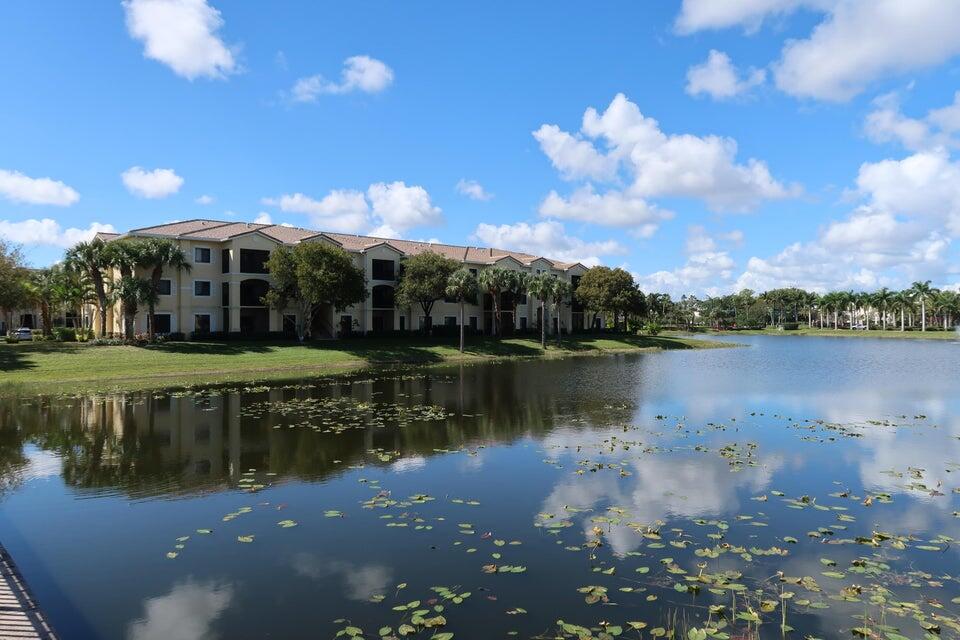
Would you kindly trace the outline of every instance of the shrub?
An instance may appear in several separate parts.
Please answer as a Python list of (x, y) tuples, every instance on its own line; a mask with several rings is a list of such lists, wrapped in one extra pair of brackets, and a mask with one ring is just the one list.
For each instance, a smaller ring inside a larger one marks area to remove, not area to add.
[(17, 344), (19, 343), (19, 339), (16, 335), (8, 334), (5, 338), (6, 343), (11, 344)]
[(658, 335), (662, 331), (662, 327), (659, 323), (653, 322), (648, 322), (644, 327), (644, 331), (649, 335), (654, 336)]
[(77, 333), (75, 329), (66, 327), (55, 327), (53, 330), (53, 337), (56, 341), (63, 342), (77, 342)]
[(779, 325), (778, 329), (783, 330), (787, 330), (794, 331), (799, 329), (799, 323), (795, 322), (786, 322)]
[(107, 338), (100, 338), (92, 340), (90, 344), (93, 346), (119, 346), (124, 344), (124, 341), (119, 338), (109, 337)]

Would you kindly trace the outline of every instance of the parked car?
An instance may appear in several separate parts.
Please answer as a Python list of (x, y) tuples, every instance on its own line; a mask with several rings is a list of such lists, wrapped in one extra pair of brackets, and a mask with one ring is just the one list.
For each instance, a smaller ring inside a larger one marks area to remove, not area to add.
[(27, 341), (32, 340), (32, 331), (30, 328), (22, 327), (13, 332), (14, 337), (21, 341)]

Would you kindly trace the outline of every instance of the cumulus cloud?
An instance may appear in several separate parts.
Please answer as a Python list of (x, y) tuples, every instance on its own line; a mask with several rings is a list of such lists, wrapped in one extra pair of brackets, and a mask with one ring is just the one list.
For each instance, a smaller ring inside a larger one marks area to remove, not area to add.
[(486, 201), (490, 200), (494, 197), (492, 193), (487, 192), (481, 184), (475, 180), (460, 179), (456, 186), (457, 192), (471, 199), (481, 201)]
[(807, 38), (787, 40), (778, 59), (772, 65), (774, 78), (778, 89), (797, 97), (839, 102), (847, 101), (881, 78), (922, 69), (945, 62), (960, 52), (960, 4), (938, 0), (760, 0), (684, 0), (676, 25), (677, 31), (686, 34), (707, 29), (720, 29), (741, 25), (747, 32), (754, 32), (769, 18), (783, 17), (800, 9), (807, 9), (823, 16)]
[(940, 146), (957, 147), (957, 141), (954, 136), (960, 129), (960, 91), (954, 97), (953, 103), (945, 107), (930, 110), (923, 118), (915, 118), (904, 115), (901, 110), (899, 96), (895, 93), (885, 94), (874, 100), (874, 108), (865, 118), (864, 131), (869, 139), (877, 143), (895, 142), (912, 151), (934, 148)]
[(266, 225), (272, 224), (272, 218), (269, 213), (265, 212), (261, 212), (255, 217), (254, 222), (256, 224), (268, 224)]
[(836, 3), (823, 22), (816, 27), (808, 39), (787, 41), (780, 59), (774, 66), (774, 77), (779, 88), (793, 96), (833, 101), (845, 101), (860, 93), (872, 82), (884, 76), (903, 73), (939, 64), (960, 53), (960, 4), (938, 0), (849, 0)]
[(735, 140), (714, 135), (668, 134), (661, 130), (657, 121), (642, 114), (638, 106), (619, 93), (602, 114), (591, 107), (584, 114), (580, 132), (574, 136), (554, 125), (544, 125), (532, 134), (563, 179), (608, 182), (628, 182), (627, 188), (598, 193), (589, 181), (567, 198), (552, 191), (541, 204), (540, 215), (589, 221), (626, 227), (634, 226), (641, 235), (650, 235), (670, 214), (649, 201), (659, 197), (680, 197), (701, 200), (714, 211), (749, 211), (765, 201), (788, 198), (799, 194), (799, 187), (784, 184), (773, 177), (764, 162), (751, 158), (742, 163), (737, 160), (737, 144)]
[(0, 220), (0, 237), (13, 243), (31, 246), (48, 246), (64, 248), (69, 248), (80, 242), (91, 240), (99, 232), (117, 233), (113, 225), (94, 222), (84, 229), (72, 227), (64, 228), (55, 220), (48, 218), (42, 219), (29, 219), (17, 222), (6, 220)]
[(130, 36), (142, 42), (144, 46), (144, 56), (167, 65), (177, 74), (191, 80), (199, 77), (222, 78), (237, 71), (238, 67), (234, 54), (217, 34), (224, 22), (219, 11), (203, 0), (124, 0), (123, 5), (126, 16), (126, 25)]
[(730, 58), (726, 53), (715, 50), (711, 50), (706, 61), (698, 65), (690, 67), (687, 73), (687, 79), (686, 92), (694, 97), (705, 94), (716, 100), (727, 100), (743, 94), (764, 82), (766, 77), (766, 72), (762, 69), (749, 69), (744, 76), (733, 64)]
[(61, 206), (70, 206), (79, 200), (80, 196), (74, 189), (61, 182), (47, 177), (41, 178), (32, 178), (18, 171), (0, 169), (0, 196), (8, 200), (19, 203)]
[(741, 26), (749, 33), (756, 31), (767, 18), (787, 15), (802, 7), (827, 7), (836, 0), (725, 0), (721, 3), (714, 0), (683, 0), (681, 11), (674, 25), (678, 32), (685, 34), (711, 29), (720, 29)]
[(687, 259), (684, 265), (672, 270), (663, 270), (636, 277), (641, 290), (668, 293), (676, 297), (689, 293), (714, 295), (730, 286), (736, 264), (728, 252), (728, 248), (739, 244), (743, 237), (741, 232), (737, 231), (712, 235), (702, 225), (692, 225), (688, 228), (685, 248)]
[(210, 582), (200, 583), (188, 578), (186, 582), (175, 584), (169, 594), (146, 599), (143, 604), (144, 610), (144, 617), (130, 623), (127, 636), (135, 640), (165, 640), (169, 638), (179, 638), (183, 640), (200, 640), (211, 637), (211, 627), (217, 618), (229, 607), (234, 595), (233, 585)]
[(555, 221), (545, 221), (531, 224), (525, 222), (497, 225), (482, 223), (477, 226), (471, 237), (478, 242), (487, 246), (518, 251), (565, 262), (581, 262), (588, 266), (600, 264), (602, 256), (624, 253), (625, 249), (621, 244), (613, 240), (589, 242), (567, 234), (563, 225)]
[(209, 205), (215, 203), (215, 198), (212, 196), (204, 194), (196, 198), (195, 201), (197, 204), (204, 205)]
[(134, 166), (123, 172), (121, 176), (123, 183), (129, 192), (141, 198), (156, 199), (167, 197), (178, 192), (184, 182), (183, 178), (176, 174), (173, 169), (160, 169), (146, 170), (138, 166)]
[(383, 62), (365, 55), (348, 57), (344, 62), (340, 82), (328, 81), (320, 74), (298, 79), (290, 93), (290, 98), (295, 102), (314, 102), (322, 95), (334, 95), (360, 91), (366, 93), (379, 93), (391, 85), (394, 78), (393, 70)]
[(355, 190), (334, 190), (319, 200), (301, 193), (285, 194), (277, 198), (264, 198), (262, 204), (279, 207), (282, 211), (305, 214), (309, 217), (311, 225), (321, 230), (348, 233), (368, 233), (382, 237), (400, 237), (414, 227), (435, 225), (443, 221), (441, 209), (433, 205), (429, 194), (423, 187), (416, 185), (409, 186), (400, 180), (390, 183), (375, 183), (369, 186), (366, 193)]

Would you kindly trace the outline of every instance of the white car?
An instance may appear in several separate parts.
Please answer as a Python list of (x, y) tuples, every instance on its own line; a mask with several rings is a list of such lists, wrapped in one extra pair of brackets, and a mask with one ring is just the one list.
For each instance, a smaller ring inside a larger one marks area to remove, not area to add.
[(32, 330), (28, 328), (24, 327), (14, 331), (13, 335), (20, 341), (27, 341), (32, 340)]

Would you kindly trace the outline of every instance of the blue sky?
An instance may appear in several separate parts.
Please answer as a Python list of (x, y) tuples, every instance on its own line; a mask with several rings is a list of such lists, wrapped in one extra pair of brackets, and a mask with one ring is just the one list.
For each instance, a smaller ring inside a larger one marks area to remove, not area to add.
[(131, 0), (127, 1), (3, 3), (0, 15), (0, 87), (0, 235), (23, 246), (30, 263), (44, 265), (59, 259), (64, 246), (108, 225), (117, 230), (194, 217), (270, 221), (314, 228), (494, 246), (626, 267), (647, 290), (703, 294), (798, 285), (817, 289), (899, 287), (919, 278), (955, 288), (960, 281), (957, 245), (960, 227), (959, 103), (960, 3), (931, 0), (665, 0), (660, 2), (530, 3), (243, 2), (236, 0)]

